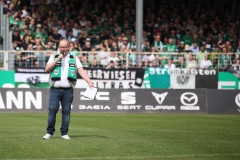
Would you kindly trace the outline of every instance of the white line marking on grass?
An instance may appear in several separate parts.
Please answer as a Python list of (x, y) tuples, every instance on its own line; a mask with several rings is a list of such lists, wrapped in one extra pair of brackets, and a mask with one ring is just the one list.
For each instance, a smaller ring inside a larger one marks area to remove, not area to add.
[(180, 158), (195, 157), (205, 157), (222, 156), (240, 156), (240, 153), (237, 153), (233, 154), (208, 154), (192, 155), (177, 155), (161, 156), (137, 156), (121, 157), (89, 157), (73, 158), (42, 158), (26, 159), (22, 158), (18, 159), (14, 158), (16, 159), (4, 159), (7, 160), (54, 160), (52, 159), (61, 160), (80, 160), (95, 159), (93, 160), (100, 159), (147, 159), (152, 158), (150, 159), (161, 158), (178, 158), (182, 157)]
[[(17, 127), (0, 127), (0, 129), (18, 129), (16, 128), (25, 129), (36, 129), (36, 128), (40, 130), (41, 129), (42, 131), (42, 128), (37, 126), (35, 127), (19, 127), (15, 126)], [(96, 130), (96, 128), (83, 128), (79, 127), (79, 128), (74, 127), (76, 128), (71, 128), (71, 130), (87, 130), (85, 131), (92, 130)]]
[[(195, 131), (181, 130), (144, 130), (146, 131), (150, 131), (153, 132), (151, 131), (156, 132), (202, 132), (202, 133), (207, 131)], [(122, 129), (122, 130), (126, 130), (127, 132), (127, 130), (131, 131), (132, 130), (132, 131), (137, 130), (139, 129)]]

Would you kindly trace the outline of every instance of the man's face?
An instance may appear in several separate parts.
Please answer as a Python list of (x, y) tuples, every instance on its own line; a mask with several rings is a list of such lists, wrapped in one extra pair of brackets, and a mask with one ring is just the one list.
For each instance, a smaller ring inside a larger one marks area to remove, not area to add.
[(33, 47), (32, 44), (29, 44), (28, 46), (28, 50), (32, 50)]
[(134, 36), (132, 36), (131, 39), (132, 42), (135, 42), (136, 40)]
[(189, 61), (190, 60), (192, 60), (192, 55), (190, 53), (188, 56)]
[(118, 37), (118, 42), (122, 42), (122, 38), (120, 37)]
[(62, 40), (59, 45), (59, 49), (61, 53), (63, 52), (65, 56), (68, 54), (68, 48), (69, 50), (67, 41), (63, 40)]
[(129, 42), (127, 40), (123, 40), (123, 43), (126, 44)]
[(48, 44), (47, 42), (48, 46), (52, 46), (52, 42), (48, 42)]
[(126, 47), (127, 46), (123, 45), (121, 47), (121, 51), (125, 51)]
[(14, 42), (13, 45), (14, 48), (18, 47), (17, 46), (17, 42)]
[(88, 48), (92, 47), (91, 46), (90, 42), (86, 42), (85, 46)]
[(156, 36), (156, 41), (160, 41), (160, 36)]
[(74, 49), (74, 43), (70, 43), (69, 45), (69, 49), (72, 50)]
[(97, 30), (95, 29), (97, 29), (97, 25), (93, 25), (93, 29)]
[(18, 35), (19, 32), (18, 31), (14, 31), (14, 34), (17, 35)]
[(225, 48), (223, 48), (222, 51), (224, 55), (227, 55), (227, 49)]

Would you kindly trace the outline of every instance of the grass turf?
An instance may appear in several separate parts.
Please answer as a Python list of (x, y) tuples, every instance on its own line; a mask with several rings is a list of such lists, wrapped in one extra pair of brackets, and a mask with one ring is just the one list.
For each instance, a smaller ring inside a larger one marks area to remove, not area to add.
[(221, 160), (240, 159), (240, 115), (210, 115), (196, 114), (192, 115), (180, 114), (76, 114), (72, 114), (69, 132), (70, 140), (64, 140), (60, 138), (60, 131), (61, 113), (57, 117), (56, 131), (53, 138), (49, 140), (43, 140), (42, 137), (46, 132), (47, 118), (47, 114), (26, 114), (0, 113), (0, 159), (40, 159), (75, 159), (91, 159), (95, 160), (100, 159), (141, 159), (152, 160), (156, 159), (179, 160), (203, 160)]

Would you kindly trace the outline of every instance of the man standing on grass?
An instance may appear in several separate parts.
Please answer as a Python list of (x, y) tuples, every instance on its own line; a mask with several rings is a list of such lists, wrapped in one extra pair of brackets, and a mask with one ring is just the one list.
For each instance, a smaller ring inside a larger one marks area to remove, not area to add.
[(48, 119), (47, 134), (42, 139), (48, 139), (52, 138), (53, 134), (54, 134), (55, 130), (56, 115), (59, 109), (60, 103), (62, 107), (62, 122), (60, 130), (61, 132), (61, 137), (64, 139), (71, 139), (68, 135), (68, 131), (70, 120), (70, 116), (71, 106), (73, 99), (73, 87), (75, 86), (77, 78), (77, 73), (79, 73), (83, 79), (87, 82), (90, 88), (94, 86), (87, 74), (83, 68), (81, 63), (79, 59), (75, 55), (69, 51), (69, 43), (66, 39), (62, 39), (59, 44), (59, 51), (55, 54), (51, 55), (45, 68), (46, 72), (50, 72), (49, 83), (50, 83), (50, 87), (49, 108)]

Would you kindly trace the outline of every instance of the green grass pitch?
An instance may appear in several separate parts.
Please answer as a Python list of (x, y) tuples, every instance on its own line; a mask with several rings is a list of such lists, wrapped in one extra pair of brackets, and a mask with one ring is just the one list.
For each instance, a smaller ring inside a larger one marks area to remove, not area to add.
[(49, 140), (43, 140), (42, 137), (46, 133), (47, 117), (47, 113), (37, 114), (32, 114), (20, 113), (16, 114), (10, 113), (0, 113), (0, 159), (9, 160), (43, 160), (47, 159), (52, 160), (99, 160), (111, 159), (118, 160), (122, 159), (141, 160), (154, 160), (158, 159), (175, 160), (228, 160), (232, 159), (236, 160), (240, 159), (240, 115), (217, 115), (195, 114), (127, 114), (80, 114), (76, 113), (72, 114), (69, 132), (70, 140), (65, 140), (60, 137), (60, 131), (61, 113), (57, 115), (56, 131), (53, 138)]

